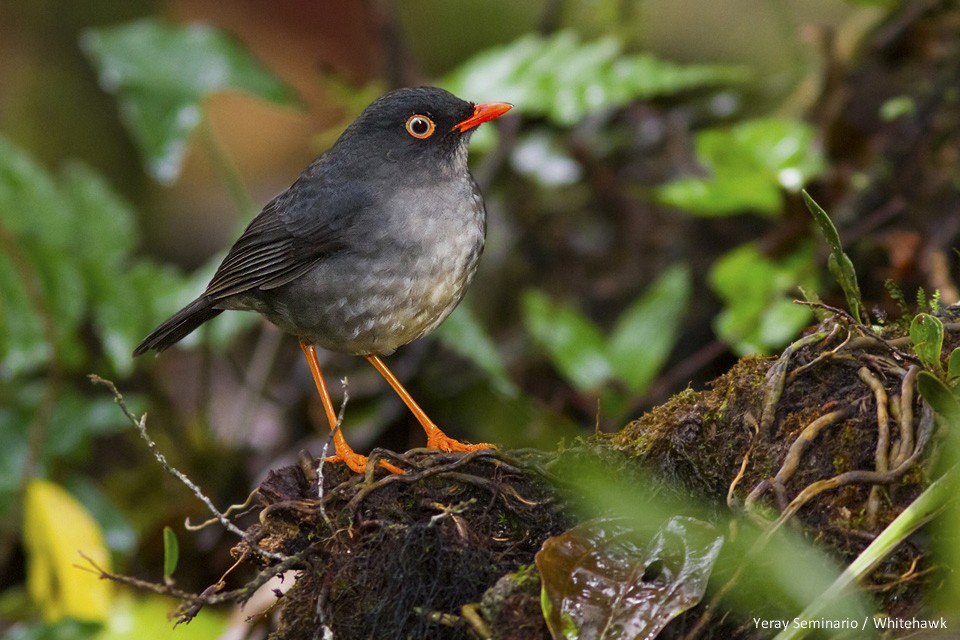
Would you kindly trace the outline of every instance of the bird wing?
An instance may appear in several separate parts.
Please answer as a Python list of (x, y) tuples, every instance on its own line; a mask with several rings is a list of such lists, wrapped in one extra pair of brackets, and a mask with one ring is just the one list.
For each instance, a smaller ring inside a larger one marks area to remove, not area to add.
[(270, 289), (282, 286), (307, 272), (320, 260), (347, 247), (346, 232), (354, 211), (365, 209), (370, 203), (365, 193), (341, 188), (315, 175), (309, 177), (305, 174), (289, 189), (272, 200), (252, 221), (229, 251), (208, 285), (204, 295), (217, 299), (257, 289)]

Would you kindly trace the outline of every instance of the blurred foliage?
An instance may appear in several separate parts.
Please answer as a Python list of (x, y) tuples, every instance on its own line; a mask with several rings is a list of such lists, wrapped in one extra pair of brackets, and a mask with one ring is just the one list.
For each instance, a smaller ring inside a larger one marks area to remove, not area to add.
[(476, 101), (511, 101), (521, 114), (531, 117), (545, 117), (558, 126), (570, 126), (597, 112), (623, 106), (636, 99), (648, 99), (702, 87), (722, 85), (744, 81), (750, 76), (746, 69), (731, 65), (680, 65), (660, 60), (649, 54), (628, 55), (623, 53), (620, 43), (613, 37), (583, 43), (574, 31), (560, 31), (548, 36), (529, 34), (507, 45), (481, 53), (465, 63), (443, 81), (443, 86), (455, 94), (469, 96)]
[(698, 215), (711, 216), (729, 215), (746, 211), (772, 216), (782, 214), (784, 203), (783, 190), (795, 192), (826, 169), (822, 153), (815, 142), (816, 134), (812, 126), (803, 122), (778, 118), (767, 118), (741, 122), (728, 128), (705, 129), (695, 135), (696, 156), (709, 176), (702, 178), (679, 178), (656, 189), (657, 198), (662, 202)]
[(90, 453), (94, 438), (116, 432), (123, 425), (109, 399), (87, 397), (86, 389), (73, 383), (73, 376), (93, 368), (128, 376), (132, 368), (129, 351), (186, 282), (169, 267), (131, 258), (137, 238), (133, 213), (92, 170), (78, 163), (68, 163), (57, 180), (0, 135), (0, 245), (0, 288), (4, 293), (0, 301), (0, 377), (3, 381), (0, 419), (0, 514), (9, 515), (26, 474), (46, 473), (61, 460), (83, 461)]
[(461, 305), (451, 314), (437, 330), (437, 336), (451, 349), (468, 359), (490, 377), (491, 382), (500, 393), (514, 397), (520, 392), (510, 378), (506, 366), (500, 356), (495, 344), (476, 316), (467, 305)]
[(676, 266), (666, 272), (620, 316), (609, 337), (605, 337), (599, 327), (573, 307), (552, 301), (547, 294), (535, 290), (527, 291), (523, 297), (524, 323), (531, 336), (549, 355), (562, 374), (582, 393), (600, 394), (603, 414), (613, 414), (614, 420), (621, 421), (631, 397), (636, 398), (645, 392), (674, 346), (678, 336), (679, 321), (688, 306), (691, 289), (691, 275), (686, 267)]
[(125, 122), (140, 149), (149, 172), (158, 182), (171, 183), (179, 176), (190, 135), (203, 119), (203, 100), (217, 91), (242, 90), (279, 105), (295, 105), (297, 101), (292, 91), (273, 74), (262, 67), (252, 56), (246, 47), (223, 32), (208, 25), (195, 24), (181, 27), (151, 18), (117, 26), (90, 30), (81, 38), (84, 50), (97, 67), (102, 88), (117, 95)]
[(771, 353), (790, 342), (802, 328), (811, 322), (813, 315), (809, 308), (795, 304), (796, 292), (800, 289), (813, 292), (817, 290), (817, 280), (812, 249), (809, 244), (778, 260), (774, 260), (762, 254), (755, 245), (750, 244), (734, 249), (719, 259), (710, 270), (709, 279), (712, 290), (725, 302), (725, 308), (715, 317), (714, 326), (717, 334), (741, 355), (753, 353)]
[[(191, 284), (169, 267), (131, 257), (138, 243), (134, 213), (93, 170), (79, 163), (69, 163), (56, 179), (4, 138), (0, 137), (0, 210), (4, 211), (0, 237), (6, 250), (0, 257), (0, 283), (4, 289), (0, 350), (5, 378), (19, 379), (42, 373), (52, 366), (67, 370), (82, 370), (92, 364), (124, 376), (132, 370), (130, 351), (161, 314), (175, 304), (181, 290)], [(87, 322), (92, 328), (97, 349), (90, 349), (80, 330)]]
[(137, 640), (174, 637), (178, 640), (206, 640), (222, 637), (228, 626), (228, 620), (226, 616), (217, 612), (207, 611), (193, 620), (189, 625), (180, 625), (174, 630), (173, 623), (168, 620), (168, 613), (178, 605), (174, 599), (153, 595), (135, 597), (125, 593), (113, 599), (109, 618), (102, 624), (83, 622), (73, 618), (65, 618), (55, 623), (41, 625), (37, 624), (16, 626), (4, 635), (4, 640)]
[[(554, 269), (565, 286), (571, 254), (622, 267), (632, 281), (625, 287), (596, 269), (587, 275), (609, 287), (603, 293), (576, 291), (562, 297), (507, 273), (503, 282), (515, 308), (482, 299), (457, 310), (437, 332), (444, 344), (469, 362), (479, 381), (455, 399), (458, 409), (492, 423), (488, 432), (508, 437), (531, 437), (519, 425), (554, 443), (560, 428), (583, 416), (555, 416), (557, 409), (600, 406), (613, 427), (627, 418), (657, 381), (672, 354), (691, 354), (685, 343), (693, 312), (712, 314), (713, 334), (737, 354), (775, 352), (813, 320), (809, 308), (792, 303), (802, 292), (816, 297), (823, 288), (816, 251), (805, 234), (773, 252), (752, 241), (781, 220), (798, 191), (829, 169), (819, 132), (810, 124), (784, 116), (741, 119), (739, 96), (756, 78), (739, 64), (675, 64), (650, 53), (629, 51), (614, 37), (586, 40), (570, 29), (530, 34), (479, 53), (437, 83), (470, 100), (512, 100), (518, 119), (509, 126), (481, 128), (472, 147), (492, 210), (507, 210), (507, 234), (539, 245), (523, 259), (543, 270), (556, 235), (576, 236)], [(0, 520), (0, 547), (8, 555), (33, 538), (49, 555), (32, 555), (25, 582), (38, 585), (59, 582), (73, 593), (76, 538), (50, 542), (51, 512), (75, 534), (129, 558), (148, 537), (167, 543), (163, 574), (173, 573), (173, 538), (133, 526), (100, 481), (118, 461), (92, 459), (99, 445), (112, 449), (124, 421), (110, 398), (92, 394), (82, 375), (92, 371), (124, 380), (133, 389), (154, 391), (162, 385), (134, 373), (131, 349), (155, 324), (195, 296), (209, 278), (219, 255), (189, 277), (161, 261), (142, 256), (137, 212), (147, 205), (124, 203), (106, 178), (77, 160), (50, 171), (0, 133)], [(212, 26), (175, 24), (151, 19), (87, 30), (81, 42), (104, 90), (115, 95), (125, 124), (151, 177), (168, 185), (180, 177), (192, 135), (200, 127), (199, 142), (220, 166), (220, 177), (242, 210), (250, 196), (206, 127), (211, 94), (239, 90), (277, 105), (295, 105), (298, 99), (235, 38)], [(748, 552), (758, 538), (748, 531), (736, 549), (765, 581), (735, 596), (747, 599), (780, 599), (799, 610), (836, 578), (837, 568), (787, 531), (770, 541), (762, 563)], [(6, 638), (146, 637), (166, 631), (167, 601), (114, 597), (105, 623), (92, 626), (68, 618), (47, 626), (35, 621), (17, 626)], [(911, 336), (928, 371), (920, 376), (921, 393), (944, 416), (960, 415), (956, 394), (960, 357), (953, 351), (943, 372), (934, 315), (926, 315)], [(705, 228), (723, 216), (739, 229), (714, 254), (708, 241), (679, 258), (710, 260), (702, 272), (678, 258), (672, 230), (619, 231), (638, 220), (646, 225), (664, 203), (680, 226), (693, 217)], [(585, 469), (583, 487), (600, 505), (654, 527), (649, 508), (638, 509), (633, 489), (613, 493)], [(826, 214), (816, 220), (830, 244), (830, 267), (857, 316), (856, 274)], [(250, 314), (225, 314), (183, 345), (226, 348), (256, 320)], [(332, 92), (346, 112), (357, 111), (386, 80), (377, 79), (361, 87), (351, 77)], [(578, 403), (554, 403), (559, 393), (530, 388), (547, 385), (523, 356), (542, 355)], [(670, 253), (647, 273), (632, 272), (629, 260), (604, 253), (610, 246), (641, 255), (654, 246)], [(877, 115), (888, 121), (909, 119), (918, 110), (912, 96), (895, 94)], [(177, 633), (185, 638), (215, 636), (225, 624), (219, 616), (204, 616)], [(689, 128), (692, 163), (675, 162), (685, 142), (669, 136), (677, 128)], [(32, 594), (34, 611), (54, 612), (54, 602), (43, 589)], [(734, 109), (713, 108), (710, 97), (733, 95)], [(838, 612), (859, 614), (867, 605), (840, 603)], [(124, 393), (140, 413), (146, 394)], [(516, 319), (513, 328), (493, 327), (493, 320)], [(31, 607), (23, 603), (15, 617), (30, 620)], [(297, 391), (275, 394), (292, 406)], [(143, 520), (170, 521), (174, 514), (162, 513)], [(605, 3), (602, 13), (615, 16), (617, 3)], [(272, 449), (263, 455), (273, 460), (289, 452)], [(18, 600), (16, 584), (3, 594)], [(605, 224), (615, 229), (604, 245)]]

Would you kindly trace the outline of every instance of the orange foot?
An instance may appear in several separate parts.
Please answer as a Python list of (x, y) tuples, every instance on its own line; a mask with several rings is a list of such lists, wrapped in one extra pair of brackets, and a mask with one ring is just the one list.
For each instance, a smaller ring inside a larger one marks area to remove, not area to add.
[(464, 443), (449, 437), (441, 431), (437, 429), (428, 436), (427, 447), (445, 452), (466, 452), (487, 449), (496, 449), (495, 445), (487, 443), (482, 443), (472, 444)]
[[(338, 454), (325, 458), (325, 463), (334, 463), (343, 462), (354, 472), (360, 474), (365, 474), (368, 457), (354, 452), (351, 450), (345, 455)], [(403, 470), (384, 460), (379, 460), (377, 465), (391, 473), (400, 475), (404, 473)]]

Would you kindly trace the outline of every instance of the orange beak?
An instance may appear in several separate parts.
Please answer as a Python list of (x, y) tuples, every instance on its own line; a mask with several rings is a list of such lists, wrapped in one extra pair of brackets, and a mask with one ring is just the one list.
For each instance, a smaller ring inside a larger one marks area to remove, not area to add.
[(487, 103), (475, 105), (474, 112), (472, 116), (456, 124), (454, 128), (463, 133), (478, 126), (483, 123), (499, 117), (514, 107), (508, 103)]

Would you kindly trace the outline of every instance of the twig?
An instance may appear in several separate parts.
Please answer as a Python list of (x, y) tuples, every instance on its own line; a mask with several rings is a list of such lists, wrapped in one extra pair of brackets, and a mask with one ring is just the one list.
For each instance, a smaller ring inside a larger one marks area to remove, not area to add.
[(140, 436), (156, 459), (166, 471), (178, 479), (193, 492), (196, 497), (206, 505), (208, 509), (220, 522), (223, 527), (243, 540), (254, 550), (265, 557), (278, 561), (283, 561), (288, 557), (262, 549), (243, 531), (236, 526), (222, 513), (215, 506), (196, 484), (180, 471), (168, 463), (164, 455), (146, 431), (146, 414), (138, 418), (130, 411), (114, 383), (91, 373), (88, 378), (93, 382), (107, 387), (113, 393), (115, 401), (128, 419), (136, 428)]
[(407, 484), (418, 482), (426, 478), (442, 473), (451, 471), (479, 458), (496, 455), (496, 451), (484, 449), (468, 452), (450, 463), (428, 468), (416, 473), (406, 473), (402, 475), (391, 475), (361, 487), (353, 498), (347, 503), (347, 508), (351, 513), (355, 513), (361, 502), (371, 493), (376, 490), (395, 482)]
[[(242, 503), (230, 505), (222, 514), (227, 517), (237, 512), (249, 508), (258, 492), (254, 490), (247, 496), (246, 500)], [(189, 516), (184, 522), (184, 528), (188, 531), (194, 532), (201, 530), (214, 523), (219, 522), (218, 518), (214, 517), (195, 525), (191, 523)]]
[(320, 460), (317, 467), (319, 511), (324, 521), (331, 530), (334, 528), (333, 524), (326, 511), (324, 503), (324, 466), (326, 462), (328, 450), (331, 443), (336, 434), (341, 428), (344, 419), (346, 407), (349, 399), (348, 386), (348, 379), (345, 377), (341, 379), (341, 383), (343, 390), (343, 399), (338, 414), (336, 423), (334, 427), (330, 432), (324, 442), (321, 452)]
[[(836, 347), (821, 353), (814, 359), (794, 369), (788, 376), (787, 383), (794, 381), (800, 375), (807, 370), (814, 367), (819, 363), (827, 359), (834, 357), (838, 351), (842, 349), (851, 338), (853, 334), (848, 329), (846, 338)], [(828, 335), (823, 341), (828, 344), (832, 339), (840, 330), (842, 326), (838, 323), (834, 323)]]
[(206, 589), (200, 594), (189, 593), (165, 584), (150, 582), (131, 577), (110, 572), (99, 566), (92, 558), (80, 552), (83, 558), (90, 566), (76, 565), (80, 569), (117, 583), (175, 598), (185, 603), (174, 613), (178, 618), (178, 624), (191, 621), (203, 606), (229, 602), (244, 603), (264, 584), (276, 576), (292, 569), (304, 568), (306, 561), (298, 555), (286, 556), (284, 560), (263, 570), (242, 587), (229, 591), (222, 591), (224, 585), (222, 580)]

